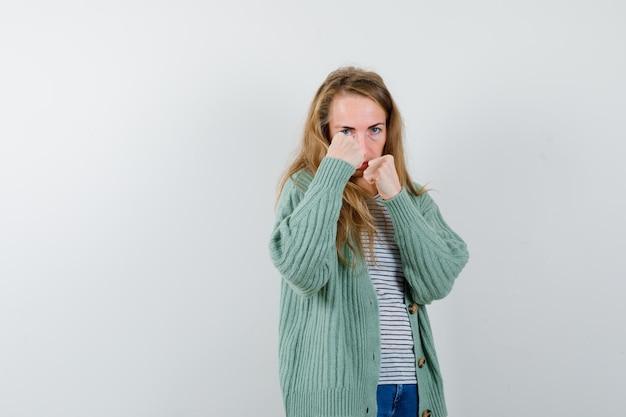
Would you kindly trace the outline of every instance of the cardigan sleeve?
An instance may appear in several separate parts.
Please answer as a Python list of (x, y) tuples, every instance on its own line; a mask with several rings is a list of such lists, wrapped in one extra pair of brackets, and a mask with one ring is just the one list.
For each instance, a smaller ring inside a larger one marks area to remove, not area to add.
[(330, 276), (330, 270), (337, 267), (337, 248), (336, 244), (337, 224), (342, 203), (343, 190), (355, 170), (350, 164), (342, 160), (328, 157), (323, 159), (315, 175), (311, 180), (310, 174), (302, 173), (296, 174), (285, 183), (278, 202), (276, 219), (269, 245), (271, 259), (282, 276), (295, 291), (305, 296), (311, 296), (324, 287)]
[(436, 204), (429, 195), (412, 196), (404, 188), (400, 194), (389, 200), (382, 201), (387, 207), (393, 222), (395, 240), (399, 248), (405, 276), (411, 288), (411, 295), (418, 304), (428, 304), (435, 300), (445, 297), (451, 290), (455, 280), (469, 259), (467, 247), (465, 243), (447, 224), (442, 217)]

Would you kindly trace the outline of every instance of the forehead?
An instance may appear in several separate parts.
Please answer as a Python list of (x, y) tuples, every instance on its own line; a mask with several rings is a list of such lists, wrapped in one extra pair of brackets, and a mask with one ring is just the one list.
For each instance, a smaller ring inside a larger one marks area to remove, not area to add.
[(331, 102), (329, 116), (331, 123), (354, 122), (352, 123), (361, 122), (372, 124), (375, 123), (384, 123), (386, 119), (386, 113), (380, 104), (373, 100), (367, 97), (354, 94), (342, 94), (335, 97)]

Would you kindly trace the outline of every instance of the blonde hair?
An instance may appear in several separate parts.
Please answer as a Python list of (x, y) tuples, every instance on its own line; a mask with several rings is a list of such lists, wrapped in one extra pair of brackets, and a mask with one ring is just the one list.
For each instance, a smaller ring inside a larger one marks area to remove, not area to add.
[[(281, 191), (288, 179), (300, 171), (307, 171), (314, 175), (326, 154), (330, 143), (329, 122), (329, 114), (332, 101), (338, 94), (353, 94), (369, 98), (379, 104), (386, 112), (387, 135), (382, 154), (391, 154), (394, 158), (396, 169), (402, 186), (415, 195), (423, 194), (426, 190), (416, 189), (407, 171), (403, 142), (403, 123), (397, 107), (382, 78), (376, 73), (353, 67), (342, 67), (330, 73), (317, 91), (311, 104), (305, 124), (300, 149), (294, 161), (285, 172), (280, 184)], [(336, 242), (339, 259), (345, 264), (349, 263), (343, 250), (346, 246), (355, 257), (363, 254), (363, 246), (361, 242), (361, 233), (368, 232), (371, 252), (376, 231), (373, 219), (367, 205), (367, 198), (371, 198), (358, 186), (351, 181), (346, 186), (343, 193), (343, 201), (338, 222)], [(355, 262), (349, 262), (354, 266)]]

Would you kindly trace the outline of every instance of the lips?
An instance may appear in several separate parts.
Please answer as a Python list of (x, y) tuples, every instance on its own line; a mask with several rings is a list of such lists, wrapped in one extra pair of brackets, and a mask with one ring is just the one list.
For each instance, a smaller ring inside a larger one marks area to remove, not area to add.
[(368, 161), (366, 161), (357, 169), (361, 170), (365, 170), (368, 166)]

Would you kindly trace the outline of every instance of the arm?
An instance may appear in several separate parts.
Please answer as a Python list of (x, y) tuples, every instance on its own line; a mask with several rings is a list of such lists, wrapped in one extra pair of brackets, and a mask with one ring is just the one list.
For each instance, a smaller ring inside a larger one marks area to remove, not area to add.
[(405, 276), (411, 288), (411, 295), (418, 304), (428, 304), (435, 300), (445, 297), (451, 290), (455, 280), (469, 259), (467, 248), (465, 243), (445, 222), (432, 198), (426, 194), (419, 196), (412, 196), (404, 188), (400, 193), (391, 199), (383, 202), (387, 207), (391, 216), (395, 232), (395, 239), (400, 251)]
[(269, 248), (272, 261), (283, 277), (296, 291), (306, 296), (310, 296), (323, 288), (329, 278), (330, 260), (337, 262), (336, 243), (337, 223), (342, 202), (343, 191), (355, 168), (343, 160), (332, 158), (324, 158), (310, 184), (301, 184), (304, 191), (298, 188), (293, 177), (287, 181), (282, 191), (278, 204), (276, 222), (271, 236)]

